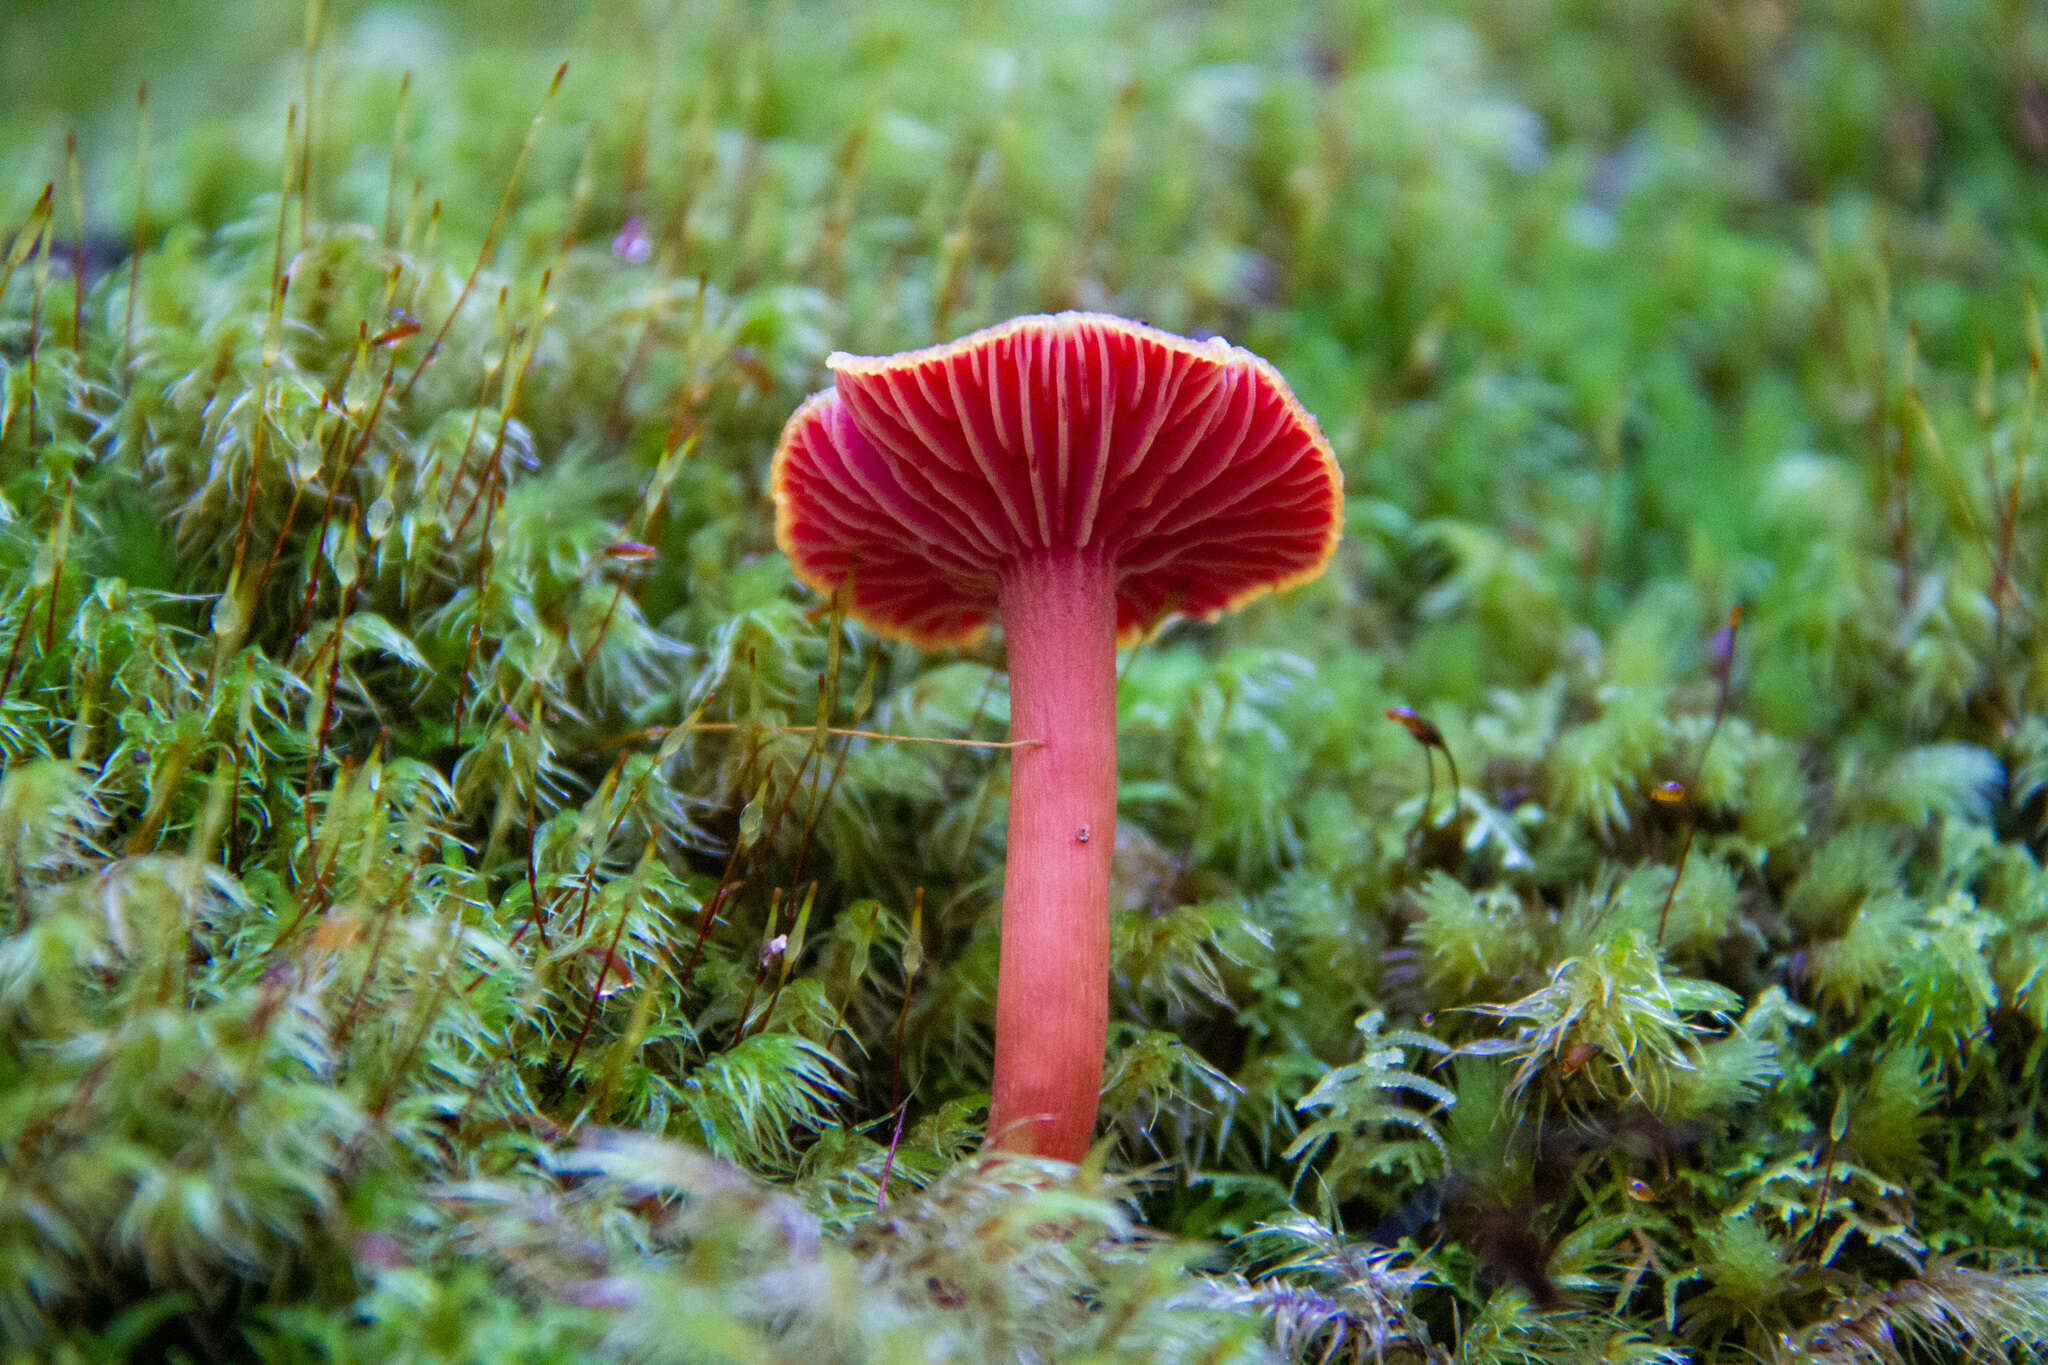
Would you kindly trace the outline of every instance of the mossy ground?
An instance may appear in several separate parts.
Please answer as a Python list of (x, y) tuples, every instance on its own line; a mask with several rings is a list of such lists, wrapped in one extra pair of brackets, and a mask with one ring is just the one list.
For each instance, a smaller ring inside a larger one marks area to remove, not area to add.
[[(506, 7), (30, 6), (0, 30), (0, 785), (0, 1337), (12, 1359), (1942, 1361), (2048, 1350), (2043, 1039), (2048, 1036), (2048, 548), (2038, 394), (2048, 230), (2048, 16), (2021, 2), (1261, 5), (706, 4)], [(1225, 334), (1273, 359), (1329, 432), (1347, 474), (1347, 538), (1324, 578), (1212, 627), (1174, 625), (1121, 661), (1121, 800), (1104, 1147), (1080, 1172), (979, 1159), (1006, 774), (1000, 751), (836, 736), (1001, 737), (1001, 646), (929, 658), (843, 625), (791, 583), (763, 495), (775, 433), (835, 349), (888, 352), (1021, 312), (1069, 306)]]

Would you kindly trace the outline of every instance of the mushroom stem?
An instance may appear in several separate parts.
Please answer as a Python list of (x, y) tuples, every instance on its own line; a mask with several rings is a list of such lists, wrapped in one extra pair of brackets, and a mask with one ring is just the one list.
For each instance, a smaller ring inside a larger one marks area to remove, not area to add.
[(1088, 1149), (1098, 1103), (1107, 1027), (1108, 887), (1116, 808), (1115, 661), (1117, 607), (1115, 566), (1100, 549), (1062, 549), (1031, 552), (1006, 567), (999, 595), (1011, 682), (1011, 738), (1043, 743), (1013, 750), (989, 1138), (1000, 1149), (1078, 1161)]

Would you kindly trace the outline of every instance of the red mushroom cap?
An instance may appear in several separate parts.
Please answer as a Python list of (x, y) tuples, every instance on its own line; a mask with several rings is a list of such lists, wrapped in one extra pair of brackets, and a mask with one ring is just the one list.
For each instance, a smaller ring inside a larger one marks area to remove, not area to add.
[(1255, 596), (1315, 577), (1333, 553), (1341, 528), (1341, 473), (1319, 428), (1271, 364), (1220, 339), (1192, 341), (1111, 315), (1068, 313), (1021, 317), (943, 345), (886, 357), (831, 356), (835, 385), (811, 397), (785, 425), (772, 469), (778, 540), (799, 578), (828, 595), (853, 576), (847, 611), (880, 633), (930, 647), (972, 643), (995, 610), (1004, 566), (1037, 550), (1101, 546), (1117, 567), (1119, 640), (1127, 643), (1170, 612), (1209, 620)]

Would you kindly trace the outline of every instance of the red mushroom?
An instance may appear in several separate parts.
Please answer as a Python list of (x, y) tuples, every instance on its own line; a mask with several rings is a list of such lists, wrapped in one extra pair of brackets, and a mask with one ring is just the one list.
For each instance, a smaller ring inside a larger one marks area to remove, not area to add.
[(969, 645), (1000, 614), (1010, 670), (1012, 739), (1036, 742), (1013, 751), (989, 1136), (996, 1147), (1077, 1161), (1090, 1141), (1099, 1093), (1107, 1023), (1107, 895), (1116, 808), (1115, 650), (1170, 612), (1209, 620), (1255, 596), (1317, 576), (1341, 533), (1341, 475), (1321, 431), (1270, 364), (1221, 340), (1193, 341), (1107, 315), (1068, 313), (1018, 318), (948, 344), (879, 359), (833, 355), (834, 386), (810, 398), (785, 425), (772, 470), (778, 541), (799, 578), (824, 594), (846, 589), (845, 610), (879, 633), (929, 647)]

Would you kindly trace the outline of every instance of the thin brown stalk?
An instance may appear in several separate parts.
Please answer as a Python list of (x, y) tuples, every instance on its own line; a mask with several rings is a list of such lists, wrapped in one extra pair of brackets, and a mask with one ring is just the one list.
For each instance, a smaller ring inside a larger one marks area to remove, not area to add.
[(67, 180), (74, 220), (72, 267), (73, 300), (71, 346), (74, 355), (81, 355), (84, 323), (84, 294), (86, 286), (85, 238), (85, 208), (75, 131), (67, 131), (65, 138), (65, 155)]
[[(335, 711), (335, 694), (338, 684), (344, 629), (355, 597), (356, 585), (352, 579), (344, 594), (325, 648), (329, 657), (325, 691), (315, 745), (306, 769), (303, 787), (305, 798), (310, 799), (317, 774), (328, 744)], [(319, 659), (317, 654), (311, 665), (318, 666)]]
[[(801, 943), (786, 940), (777, 955), (780, 968), (776, 984), (762, 1012), (756, 1033), (765, 1030), (791, 974), (795, 957), (802, 947)], [(799, 934), (815, 904), (819, 883), (814, 880), (810, 885), (799, 908), (794, 887), (784, 902), (794, 907), (790, 934)], [(734, 1042), (740, 1042), (747, 1033), (745, 1017), (743, 1013), (740, 1031), (735, 1037)], [(768, 965), (764, 953), (763, 970)]]
[[(293, 490), (279, 528), (257, 578), (248, 595), (251, 612), (259, 602), (287, 541), (304, 493), (305, 482), (294, 480)], [(354, 352), (344, 360), (340, 377), (333, 388), (321, 396), (323, 413), (345, 385), (354, 363)], [(338, 437), (347, 438), (346, 413), (341, 412), (342, 421), (337, 426)], [(326, 463), (323, 454), (322, 467)]]
[[(469, 685), (482, 635), (489, 597), (490, 535), (497, 508), (502, 500), (502, 492), (494, 488), (485, 512), (477, 557), (474, 588), (475, 596), (469, 628), (465, 635), (464, 653), (451, 720), (454, 742), (460, 745), (466, 708), (469, 702)], [(500, 466), (493, 462), (485, 486), (490, 487), (498, 482)]]
[(424, 848), (419, 856), (407, 870), (398, 887), (379, 907), (378, 926), (364, 970), (352, 995), (349, 1007), (335, 1029), (331, 1039), (331, 1047), (337, 1052), (345, 1046), (353, 1032), (370, 988), (376, 975), (392, 922), (396, 917), (396, 908), (409, 893), (419, 867), (429, 854)]
[(817, 823), (828, 806), (844, 771), (851, 746), (842, 745), (837, 755), (830, 775), (808, 812), (802, 830), (792, 869), (790, 888), (792, 896), (800, 879), (812, 842)]
[(242, 871), (243, 851), (241, 844), (241, 823), (239, 817), (239, 800), (241, 784), (242, 759), (248, 727), (244, 727), (244, 740), (232, 747), (227, 824), (223, 865), (231, 875), (239, 877)]
[(26, 438), (32, 451), (37, 439), (38, 369), (43, 297), (48, 275), (48, 262), (54, 230), (46, 223), (36, 249), (37, 263), (31, 278), (31, 308), (26, 350), (26, 365), (28, 376), (28, 388), (26, 406)]
[[(986, 708), (992, 693), (997, 671), (991, 668), (986, 671), (966, 728), (970, 732), (977, 728), (986, 713)], [(948, 760), (940, 775), (939, 790), (943, 792), (950, 790), (960, 764), (964, 758), (963, 752), (955, 752)]]
[[(412, 252), (418, 201), (424, 190), (423, 178), (415, 177), (411, 196), (409, 200), (406, 221), (401, 234), (401, 251), (418, 255), (421, 259), (433, 260), (442, 210), (440, 199), (436, 198), (429, 201), (425, 227), (417, 253)], [(429, 277), (429, 271), (416, 271), (412, 278), (412, 286), (406, 305), (409, 312), (418, 312), (421, 289)]]
[(855, 213), (873, 118), (871, 113), (845, 135), (834, 155), (834, 191), (822, 223), (813, 256), (822, 277), (822, 287), (833, 297), (842, 296), (845, 280), (845, 246), (849, 229)]
[(164, 759), (158, 784), (141, 822), (127, 841), (125, 851), (128, 856), (137, 856), (150, 851), (167, 816), (177, 788), (183, 777), (190, 758), (188, 742), (184, 737), (174, 741)]
[[(643, 771), (623, 800), (586, 867), (582, 891), (582, 899), (573, 933), (579, 936), (583, 931), (592, 895), (599, 856), (608, 847), (627, 817), (640, 802), (652, 768)], [(620, 769), (615, 764), (614, 773)], [(623, 765), (623, 757), (617, 762)]]
[(147, 176), (148, 123), (147, 84), (138, 85), (137, 98), (138, 128), (137, 138), (136, 191), (131, 249), (129, 286), (124, 312), (123, 345), (121, 366), (125, 382), (132, 377), (134, 317), (139, 286), (140, 264), (145, 245), (144, 222)]
[(266, 351), (274, 339), (277, 320), (281, 317), (285, 288), (285, 233), (297, 159), (294, 153), (298, 115), (298, 105), (288, 105), (285, 126), (285, 147), (283, 181), (280, 191), (278, 217), (274, 233), (272, 280), (272, 293), (270, 303), (271, 331), (266, 337)]
[(879, 1212), (887, 1206), (888, 1188), (907, 1113), (907, 1105), (895, 1106), (895, 1116), (883, 1164), (878, 1179), (876, 1207)]
[[(2028, 295), (2028, 363), (2024, 400), (2014, 446), (2013, 468), (1997, 510), (1997, 546), (1990, 593), (1994, 614), (1994, 644), (1990, 674), (1994, 693), (2002, 697), (2007, 692), (2004, 682), (2008, 604), (2018, 605), (2018, 596), (2012, 588), (2016, 532), (2020, 516), (2022, 494), (2032, 442), (2043, 359), (2038, 307), (2030, 289)], [(1988, 462), (1994, 445), (1987, 429), (1985, 442)], [(1989, 485), (1997, 496), (1997, 484), (1994, 478)]]
[(4, 672), (0, 674), (0, 698), (4, 698), (11, 687), (18, 664), (20, 652), (33, 620), (35, 604), (32, 599), (32, 592), (25, 590), (21, 598), (22, 619), (13, 637)]
[[(55, 570), (46, 589), (49, 605), (42, 649), (46, 658), (52, 650), (56, 607), (68, 545), (74, 479), (67, 479), (67, 489), (58, 524), (51, 529), (48, 549)], [(32, 600), (33, 586), (23, 591), (21, 602), (22, 617), (10, 648), (4, 672), (0, 672), (0, 697), (5, 697), (15, 677), (22, 647), (31, 629), (38, 603)]]
[(398, 246), (396, 205), (405, 141), (405, 120), (411, 81), (411, 70), (402, 73), (396, 100), (387, 183), (385, 210), (380, 239), (387, 248)]
[[(974, 748), (1003, 750), (1038, 747), (1046, 742), (1042, 739), (999, 741), (909, 735), (841, 727), (826, 727), (824, 733), (834, 736), (904, 743), (921, 743)], [(687, 727), (694, 731), (714, 732), (815, 733), (816, 726), (773, 726), (750, 722), (698, 722)], [(651, 727), (618, 737), (610, 742), (620, 744), (661, 737), (672, 727)]]
[(316, 88), (322, 30), (324, 26), (325, 0), (307, 0), (303, 53), (303, 81), (304, 121), (298, 153), (298, 184), (300, 201), (299, 250), (303, 251), (307, 245), (309, 226), (317, 211), (313, 198), (313, 154), (315, 130)]
[(529, 894), (531, 914), (530, 922), (542, 947), (549, 947), (537, 875), (536, 843), (537, 839), (532, 798), (529, 792), (526, 801), (526, 824), (528, 835), (526, 847), (525, 872)]
[(762, 979), (768, 969), (767, 946), (772, 943), (779, 926), (783, 897), (782, 890), (779, 886), (772, 889), (767, 914), (765, 931), (762, 937), (763, 950), (756, 962), (756, 967), (746, 996), (738, 1016), (730, 1046), (735, 1046), (745, 1039), (754, 1001)]
[[(444, 514), (451, 509), (454, 498), (471, 475), (471, 457), (477, 448), (482, 419), (494, 371), (487, 367), (481, 376), (476, 398), (471, 408), (472, 417), (462, 445), (462, 455), (449, 482), (441, 510)], [(498, 297), (499, 326), (503, 327), (503, 314), (507, 291), (501, 288)], [(457, 532), (451, 526), (444, 531), (451, 544)]]
[[(326, 530), (333, 518), (337, 502), (348, 498), (346, 488), (370, 443), (392, 388), (395, 359), (388, 362), (376, 396), (361, 431), (347, 447), (347, 452), (324, 501), (320, 524), (311, 541), (314, 552), (308, 571), (307, 583), (288, 645), (294, 648), (310, 624), (312, 608), (317, 594), (320, 569), (326, 566), (325, 553)], [(341, 411), (346, 419), (345, 403)]]
[(915, 889), (908, 944), (905, 956), (905, 980), (894, 1036), (892, 1059), (890, 1108), (897, 1113), (891, 1139), (878, 1182), (877, 1209), (886, 1207), (888, 1184), (907, 1109), (901, 1091), (902, 1058), (907, 1019), (916, 975), (922, 964), (922, 908), (924, 889), (920, 886)]
[[(593, 1025), (604, 996), (604, 986), (633, 908), (631, 900), (622, 898), (618, 922), (600, 960), (598, 974), (591, 991), (591, 998), (578, 1033), (562, 1066), (563, 1075), (567, 1075), (576, 1061)], [(649, 851), (655, 841), (650, 836)]]
[[(317, 912), (324, 911), (328, 904), (332, 876), (343, 840), (338, 828), (324, 858), (320, 859), (317, 836), (308, 818), (307, 855), (317, 861), (312, 882), (301, 897), (300, 910), (273, 941), (268, 951), (275, 952), (294, 937), (303, 924)], [(345, 756), (330, 796), (327, 811), (328, 821), (334, 820), (334, 810), (350, 797), (349, 784), (354, 772), (355, 761), (352, 756)], [(373, 750), (371, 763), (376, 763), (378, 754)], [(379, 748), (384, 740), (380, 735)]]
[(75, 486), (75, 476), (67, 476), (65, 497), (61, 509), (48, 600), (42, 647), (44, 656), (48, 657), (54, 650), (57, 611), (62, 581), (67, 561)]
[(1452, 789), (1450, 811), (1453, 822), (1457, 821), (1462, 800), (1462, 786), (1454, 756), (1439, 727), (1406, 705), (1388, 708), (1384, 715), (1405, 728), (1424, 753), (1426, 782), (1424, 800), (1416, 822), (1404, 841), (1412, 847), (1419, 846), (1426, 832), (1434, 797), (1434, 752), (1441, 751), (1445, 756)]
[(0, 264), (0, 300), (4, 300), (5, 293), (14, 273), (29, 256), (38, 250), (48, 233), (54, 196), (54, 182), (46, 184), (32, 207), (22, 227), (16, 234), (4, 262)]
[(590, 660), (606, 635), (625, 590), (628, 570), (622, 570), (606, 609), (591, 640), (578, 655), (578, 668), (587, 668)]
[(566, 75), (567, 65), (565, 61), (558, 67), (522, 140), (499, 202), (474, 262), (456, 299), (400, 393), (401, 404), (407, 399), (424, 371), (436, 357), (482, 270), (494, 254), (524, 165), (536, 141), (548, 108)]
[[(443, 969), (435, 973), (432, 985), (421, 1008), (419, 1024), (390, 1073), (381, 1083), (378, 1094), (368, 1112), (373, 1123), (381, 1123), (403, 1077), (410, 1069), (418, 1050), (425, 1040), (448, 984), (449, 967), (444, 965)], [(450, 950), (461, 941), (459, 936), (449, 936)]]
[(479, 485), (452, 534), (452, 539), (459, 540), (490, 484), (491, 477), (499, 473), (510, 424), (517, 405), (524, 379), (537, 347), (546, 312), (546, 301), (553, 270), (543, 271), (535, 302), (536, 314), (530, 331), (517, 352), (517, 362), (508, 373), (500, 410), (500, 424), (491, 449), (485, 481)]

